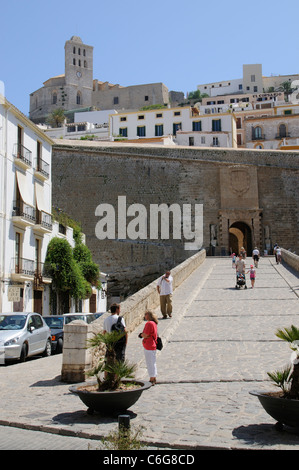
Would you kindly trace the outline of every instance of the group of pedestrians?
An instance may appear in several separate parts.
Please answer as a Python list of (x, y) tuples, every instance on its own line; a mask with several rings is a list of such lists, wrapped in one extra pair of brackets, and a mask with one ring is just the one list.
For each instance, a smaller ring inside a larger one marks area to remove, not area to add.
[[(156, 355), (158, 336), (158, 328), (157, 330), (158, 320), (156, 314), (150, 311), (146, 311), (144, 317), (146, 323), (143, 330), (139, 335), (142, 341), (145, 359), (150, 382), (154, 385), (156, 384), (157, 370), (156, 359)], [(124, 331), (123, 341), (116, 343), (114, 347), (116, 360), (121, 361), (125, 361), (125, 352), (127, 343), (128, 335), (126, 330), (126, 326), (124, 318), (120, 316), (120, 304), (113, 304), (110, 308), (111, 315), (104, 320), (103, 329), (103, 334), (111, 332), (117, 323), (120, 322)], [(160, 299), (160, 307), (163, 319), (170, 318), (172, 317), (172, 306), (173, 280), (170, 271), (166, 271), (165, 274), (158, 279), (157, 288)]]
[(232, 267), (236, 269), (236, 273), (237, 277), (240, 276), (244, 276), (249, 273), (250, 277), (251, 285), (252, 288), (254, 288), (256, 276), (256, 269), (258, 266), (259, 259), (260, 257), (260, 253), (257, 247), (255, 247), (252, 253), (252, 257), (253, 259), (254, 265), (252, 264), (251, 263), (250, 268), (246, 273), (246, 267), (245, 260), (247, 255), (246, 251), (243, 246), (242, 248), (241, 246), (240, 253), (237, 258), (235, 253), (232, 254)]

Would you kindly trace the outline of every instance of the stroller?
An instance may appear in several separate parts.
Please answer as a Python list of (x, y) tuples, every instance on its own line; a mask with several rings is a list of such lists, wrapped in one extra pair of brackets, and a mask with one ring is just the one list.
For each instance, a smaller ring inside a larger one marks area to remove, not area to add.
[(236, 279), (236, 289), (240, 289), (243, 285), (245, 289), (247, 289), (246, 280), (245, 274), (237, 272)]

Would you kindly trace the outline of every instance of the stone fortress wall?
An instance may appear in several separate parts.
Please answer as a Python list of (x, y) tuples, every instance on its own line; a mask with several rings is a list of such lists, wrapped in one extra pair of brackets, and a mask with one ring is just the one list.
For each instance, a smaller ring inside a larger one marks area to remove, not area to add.
[[(126, 144), (57, 140), (53, 148), (52, 167), (53, 193), (53, 204), (80, 222), (94, 260), (100, 265), (100, 269), (110, 275), (109, 292), (113, 295), (125, 297), (145, 286), (162, 274), (165, 269), (174, 267), (192, 255), (194, 251), (185, 250), (184, 240), (173, 239), (165, 240), (160, 239), (132, 240), (118, 237), (117, 231), (115, 239), (98, 240), (94, 230), (100, 218), (94, 214), (99, 204), (110, 204), (115, 208), (117, 229), (118, 196), (125, 196), (127, 208), (132, 204), (142, 204), (149, 211), (152, 204), (176, 204), (203, 205), (203, 246), (208, 254), (228, 255), (231, 248), (235, 250), (243, 242), (249, 253), (255, 245), (261, 250), (271, 250), (275, 243), (299, 253), (299, 183), (299, 154), (293, 151), (270, 151), (235, 149), (218, 149), (183, 147), (150, 146), (139, 144)], [(170, 236), (173, 228), (170, 223)]]

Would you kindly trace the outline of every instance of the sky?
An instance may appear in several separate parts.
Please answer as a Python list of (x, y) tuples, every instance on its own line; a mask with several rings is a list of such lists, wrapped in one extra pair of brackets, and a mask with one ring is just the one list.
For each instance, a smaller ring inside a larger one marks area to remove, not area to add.
[(64, 73), (64, 43), (73, 36), (79, 36), (84, 43), (94, 47), (94, 78), (100, 80), (124, 86), (163, 82), (169, 90), (188, 92), (196, 90), (198, 85), (217, 81), (242, 78), (243, 64), (261, 64), (264, 76), (294, 74), (299, 73), (298, 54), (298, 22), (299, 0), (289, 0), (285, 4), (279, 0), (253, 0), (246, 2), (239, 0), (109, 0), (81, 1), (52, 0), (46, 3), (39, 0), (0, 0), (0, 81), (4, 82), (6, 98), (25, 114), (29, 114), (29, 94), (41, 87), (48, 78)]

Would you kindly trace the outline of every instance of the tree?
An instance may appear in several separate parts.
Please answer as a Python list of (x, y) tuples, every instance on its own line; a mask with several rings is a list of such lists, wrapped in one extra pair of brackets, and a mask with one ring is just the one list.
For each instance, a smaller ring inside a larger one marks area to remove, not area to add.
[(62, 125), (65, 119), (64, 111), (62, 108), (58, 108), (54, 110), (49, 114), (46, 120), (47, 124), (48, 124), (53, 127), (62, 127)]
[(191, 100), (197, 100), (201, 102), (203, 98), (208, 97), (209, 95), (205, 93), (201, 94), (200, 90), (195, 90), (197, 91), (192, 91), (188, 93), (188, 99)]

